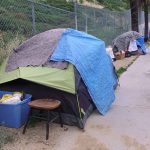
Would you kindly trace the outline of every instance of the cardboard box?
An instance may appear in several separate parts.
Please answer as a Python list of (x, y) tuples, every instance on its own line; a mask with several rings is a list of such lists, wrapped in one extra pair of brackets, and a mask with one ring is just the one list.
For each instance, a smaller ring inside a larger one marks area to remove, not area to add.
[(115, 58), (118, 60), (124, 59), (125, 57), (125, 52), (124, 51), (120, 51), (120, 52), (115, 53)]

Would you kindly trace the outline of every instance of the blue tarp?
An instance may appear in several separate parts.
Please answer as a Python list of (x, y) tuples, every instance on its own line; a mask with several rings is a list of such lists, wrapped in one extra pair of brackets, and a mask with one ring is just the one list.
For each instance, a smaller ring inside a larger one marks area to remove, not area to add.
[(140, 37), (136, 39), (136, 43), (138, 47), (139, 45), (141, 49), (143, 54), (146, 54), (147, 53), (147, 49), (146, 49), (144, 41), (144, 38), (145, 37), (141, 36)]
[(105, 48), (105, 44), (102, 40), (98, 39), (97, 38), (86, 33), (71, 29), (67, 29), (62, 35), (60, 40), (52, 56), (51, 56), (50, 60), (59, 61), (63, 61), (63, 60), (67, 61), (71, 63), (76, 67), (80, 74), (84, 82), (87, 87), (89, 93), (96, 106), (100, 113), (104, 115), (108, 110), (115, 99), (114, 88), (117, 84), (117, 81), (116, 76), (114, 72), (112, 62), (108, 55), (107, 54)]

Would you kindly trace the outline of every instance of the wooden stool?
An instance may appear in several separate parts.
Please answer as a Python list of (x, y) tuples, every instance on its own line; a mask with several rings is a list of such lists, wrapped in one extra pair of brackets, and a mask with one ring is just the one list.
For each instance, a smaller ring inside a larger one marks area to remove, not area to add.
[[(59, 119), (60, 119), (61, 127), (63, 127), (63, 125), (61, 113), (61, 102), (57, 100), (49, 99), (37, 99), (39, 100), (35, 100), (28, 103), (28, 104), (30, 107), (31, 108), (28, 116), (27, 123), (26, 121), (23, 131), (23, 133), (24, 135), (29, 121), (30, 117), (33, 117), (39, 119), (45, 120), (47, 121), (46, 124), (46, 140), (48, 140), (49, 136), (49, 123), (51, 123), (56, 119), (57, 119), (58, 116), (57, 116), (54, 118), (50, 120), (50, 111), (57, 109), (58, 109)], [(32, 116), (32, 110), (35, 109), (43, 110), (47, 111), (47, 119), (44, 118), (40, 116)]]

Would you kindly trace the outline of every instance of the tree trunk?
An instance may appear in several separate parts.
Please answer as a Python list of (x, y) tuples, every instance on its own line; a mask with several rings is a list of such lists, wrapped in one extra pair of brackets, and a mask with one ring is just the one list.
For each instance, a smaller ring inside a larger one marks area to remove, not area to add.
[(138, 32), (139, 31), (138, 26), (138, 0), (130, 0), (131, 13), (131, 17), (132, 29), (133, 31), (137, 31)]
[(145, 34), (144, 32), (145, 36), (145, 41), (149, 40), (148, 39), (148, 0), (144, 0), (144, 9), (145, 23)]

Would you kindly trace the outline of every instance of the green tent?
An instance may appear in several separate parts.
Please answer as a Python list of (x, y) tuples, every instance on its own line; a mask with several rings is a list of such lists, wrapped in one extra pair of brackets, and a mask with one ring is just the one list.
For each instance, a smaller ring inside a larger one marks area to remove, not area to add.
[(9, 91), (18, 91), (28, 93), (33, 95), (33, 101), (34, 99), (43, 98), (54, 98), (60, 100), (62, 103), (63, 119), (65, 124), (78, 126), (80, 128), (84, 128), (85, 123), (88, 117), (93, 110), (94, 106), (90, 96), (89, 95), (85, 85), (81, 78), (79, 73), (78, 72), (73, 66), (74, 65), (69, 64), (68, 68), (63, 70), (55, 68), (43, 67), (20, 67), (17, 69), (13, 71), (9, 72), (5, 72), (6, 64), (7, 64), (7, 60), (5, 60), (0, 66), (0, 90)]
[[(81, 128), (85, 128), (84, 127), (86, 120), (95, 107), (103, 114), (107, 112), (115, 98), (114, 89), (117, 85), (117, 81), (112, 62), (109, 58), (106, 53), (105, 46), (104, 42), (92, 36), (82, 32), (71, 29), (52, 29), (54, 30), (49, 30), (34, 36), (30, 39), (26, 41), (17, 48), (13, 50), (11, 55), (0, 65), (0, 91), (4, 90), (7, 91), (18, 91), (26, 93), (31, 94), (33, 98), (31, 99), (51, 98), (60, 100), (62, 105), (62, 114), (64, 123), (71, 125), (75, 125)], [(57, 50), (58, 46), (60, 51), (59, 55), (64, 57), (60, 60), (55, 60), (51, 59), (54, 54), (57, 55)], [(71, 60), (69, 61), (70, 56)], [(74, 64), (75, 66), (71, 65)]]
[[(70, 64), (68, 68), (64, 70), (59, 69), (55, 68), (41, 67), (20, 67), (17, 69), (13, 71), (9, 72), (5, 72), (7, 61), (5, 61), (0, 67), (0, 84), (4, 83), (18, 79), (22, 79), (34, 82), (45, 86), (54, 88), (65, 91), (70, 93), (75, 94), (75, 82), (73, 66)], [(60, 75), (61, 73), (61, 77)]]

